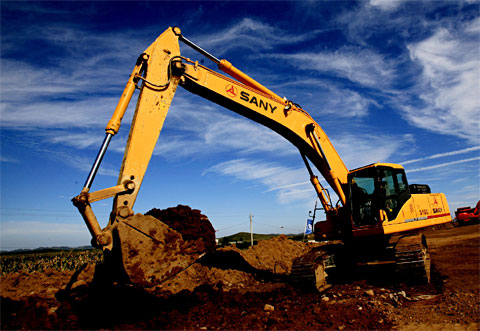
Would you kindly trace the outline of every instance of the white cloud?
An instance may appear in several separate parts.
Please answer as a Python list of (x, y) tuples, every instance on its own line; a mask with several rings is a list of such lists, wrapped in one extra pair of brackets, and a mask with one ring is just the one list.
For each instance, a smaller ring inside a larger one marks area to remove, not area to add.
[[(316, 113), (326, 114), (334, 114), (336, 118), (347, 118), (351, 119), (364, 117), (368, 115), (369, 107), (372, 105), (379, 107), (381, 106), (374, 100), (348, 88), (339, 86), (328, 80), (308, 78), (309, 79), (293, 80), (276, 86), (276, 87), (290, 90), (294, 94), (299, 94), (309, 100), (313, 100), (314, 104), (311, 111)], [(303, 107), (303, 101), (298, 100)], [(310, 111), (308, 108), (304, 110)]]
[(70, 133), (66, 132), (63, 134), (54, 133), (56, 134), (48, 133), (43, 137), (48, 143), (55, 144), (59, 144), (73, 147), (81, 149), (94, 148), (99, 148), (101, 144), (103, 138), (97, 133), (101, 133), (101, 131), (95, 132), (90, 130), (80, 133)]
[[(78, 153), (72, 153), (71, 150), (66, 150), (58, 148), (51, 148), (50, 146), (44, 147), (40, 146), (37, 151), (42, 152), (47, 158), (67, 165), (74, 169), (80, 170), (84, 175), (88, 174), (93, 164), (94, 160), (95, 154), (92, 154), (88, 156), (83, 156)], [(98, 171), (98, 174), (108, 176), (118, 177), (119, 171), (119, 166), (113, 166), (104, 161), (103, 161)]]
[[(305, 182), (305, 178), (308, 178), (308, 171), (304, 168), (290, 168), (276, 163), (259, 161), (248, 159), (236, 159), (224, 162), (207, 169), (204, 173), (204, 175), (212, 172), (246, 181), (255, 181), (261, 183), (267, 188), (266, 192), (276, 191), (277, 200), (281, 203), (289, 203), (293, 201), (304, 200), (310, 200), (315, 197), (315, 192), (312, 186), (308, 189), (309, 182)], [(305, 189), (301, 190), (296, 189), (299, 186), (305, 186)]]
[(366, 48), (348, 47), (344, 47), (334, 52), (330, 51), (312, 53), (278, 54), (268, 55), (268, 56), (291, 62), (295, 66), (304, 70), (313, 70), (349, 80), (360, 85), (370, 87), (377, 87), (381, 83), (384, 88), (388, 87), (395, 78), (395, 73), (392, 67), (384, 57)]
[(432, 36), (420, 42), (408, 45), (411, 59), (420, 65), (422, 69), (421, 80), (416, 88), (421, 91), (419, 95), (422, 101), (420, 105), (408, 105), (403, 108), (405, 118), (414, 125), (425, 129), (464, 138), (478, 144), (480, 140), (479, 130), (480, 126), (480, 95), (478, 87), (480, 86), (480, 61), (478, 33), (479, 18), (459, 31), (453, 31), (442, 28), (437, 30)]
[(471, 158), (447, 162), (440, 164), (419, 168), (408, 170), (409, 173), (428, 170), (445, 167), (458, 164), (463, 163), (469, 162), (476, 161), (480, 160), (480, 157), (474, 157), (472, 158)]
[(13, 2), (8, 5), (8, 9), (12, 11), (16, 11), (21, 13), (21, 15), (33, 14), (37, 14), (58, 15), (58, 14), (65, 15), (69, 15), (70, 13), (69, 11), (64, 9), (58, 8), (58, 6), (54, 5), (50, 7), (45, 6), (38, 3), (23, 3)]
[(406, 147), (410, 146), (413, 140), (412, 135), (392, 136), (368, 134), (358, 134), (360, 135), (345, 134), (338, 138), (332, 139), (332, 143), (335, 147), (348, 169), (353, 169), (377, 162), (388, 162), (393, 158), (397, 158), (400, 152), (407, 149)]
[[(286, 167), (277, 163), (257, 161), (250, 159), (235, 159), (218, 164), (208, 169), (205, 173), (212, 172), (233, 177), (242, 180), (259, 182), (266, 186), (266, 192), (276, 191), (277, 200), (281, 203), (283, 203), (293, 200), (311, 199), (315, 196), (315, 192), (308, 181), (304, 180), (309, 178), (307, 171), (303, 166), (299, 164), (299, 168), (292, 168)], [(400, 138), (393, 136), (369, 135), (357, 136), (348, 134), (336, 139), (332, 139), (333, 144), (348, 168), (352, 169), (376, 162), (389, 162), (389, 159), (398, 156), (399, 151), (403, 150), (407, 146), (411, 144), (413, 138), (409, 135), (405, 135)], [(323, 180), (323, 185), (327, 188), (328, 185)], [(332, 199), (336, 199), (332, 190)]]
[[(18, 129), (48, 127), (54, 128), (81, 127), (96, 125), (105, 125), (109, 117), (113, 112), (130, 73), (135, 64), (136, 58), (147, 46), (137, 35), (130, 32), (121, 32), (113, 34), (91, 33), (85, 30), (61, 25), (53, 25), (48, 27), (24, 26), (21, 31), (2, 36), (2, 50), (0, 88), (2, 92), (1, 107), (1, 126)], [(28, 58), (16, 57), (14, 61), (7, 54), (23, 51), (19, 48), (33, 40), (49, 45), (51, 52), (39, 67), (36, 62), (29, 62)]]
[(278, 28), (251, 18), (243, 18), (243, 19), (229, 27), (207, 35), (192, 36), (194, 42), (202, 46), (204, 49), (214, 51), (218, 55), (224, 54), (234, 48), (247, 48), (256, 53), (262, 50), (266, 50), (271, 49), (275, 46), (283, 44), (288, 45), (293, 44), (314, 38), (318, 31), (308, 31), (308, 33), (297, 33), (293, 34), (282, 30)]
[(371, 6), (376, 7), (382, 10), (387, 11), (392, 11), (398, 8), (405, 0), (370, 0), (369, 3)]
[(51, 102), (45, 101), (30, 103), (21, 103), (3, 104), (1, 111), (1, 126), (15, 129), (28, 128), (58, 128), (62, 129), (76, 127), (98, 127), (106, 125), (116, 105), (117, 99), (111, 98), (92, 98), (85, 101), (65, 101)]
[(403, 12), (399, 10), (403, 0), (396, 1), (384, 0), (360, 1), (355, 9), (342, 11), (335, 19), (335, 25), (342, 27), (343, 36), (351, 43), (355, 45), (361, 45), (367, 47), (371, 47), (372, 37), (375, 41), (380, 35), (382, 37), (381, 42), (386, 45), (390, 44), (394, 44), (398, 42), (398, 37), (406, 37), (411, 34), (416, 34), (420, 31), (428, 24), (425, 19), (425, 14), (434, 8), (436, 1), (425, 2), (417, 1), (409, 1), (410, 6), (414, 5), (414, 9)]
[(166, 120), (164, 128), (156, 147), (154, 154), (167, 158), (192, 157), (196, 155), (211, 155), (217, 153), (238, 153), (242, 154), (265, 153), (280, 155), (291, 155), (297, 153), (296, 148), (285, 139), (271, 130), (245, 118), (231, 114), (222, 108), (197, 100), (194, 107), (192, 104), (192, 98), (177, 98)]
[(59, 69), (49, 68), (37, 68), (29, 64), (21, 62), (17, 60), (12, 60), (2, 59), (2, 64), (1, 79), (2, 103), (8, 102), (32, 100), (32, 96), (60, 95), (66, 93), (71, 93), (76, 91), (82, 83), (76, 80), (72, 80), (60, 74)]
[(0, 155), (0, 162), (11, 163), (18, 163), (21, 162), (17, 159), (9, 157), (3, 156), (5, 155)]
[(309, 181), (304, 181), (302, 182), (296, 183), (283, 185), (278, 187), (269, 188), (266, 192), (288, 188), (300, 186), (309, 185), (312, 183)]
[(406, 161), (402, 162), (403, 165), (422, 161), (427, 160), (445, 157), (462, 154), (467, 153), (474, 151), (480, 150), (480, 146), (474, 146), (476, 147), (472, 147), (459, 150), (455, 151), (442, 153), (436, 154), (421, 158)]
[[(315, 193), (308, 179), (308, 172), (300, 162), (298, 168), (293, 168), (287, 167), (275, 162), (260, 161), (252, 159), (241, 158), (227, 161), (216, 165), (206, 170), (204, 174), (212, 172), (246, 181), (254, 181), (260, 183), (266, 187), (265, 193), (275, 191), (277, 200), (281, 203), (285, 203), (294, 200), (311, 199), (315, 197)], [(399, 152), (407, 146), (411, 144), (413, 138), (409, 135), (405, 135), (400, 138), (395, 136), (367, 135), (358, 136), (350, 134), (344, 134), (340, 138), (332, 139), (332, 143), (347, 166), (351, 169), (377, 162), (388, 162), (390, 158), (398, 156)], [(324, 187), (329, 186), (322, 178)]]
[[(94, 159), (90, 157), (84, 157), (72, 155), (68, 153), (56, 153), (55, 157), (56, 157), (63, 162), (69, 165), (73, 168), (81, 171), (88, 174), (93, 164)], [(103, 161), (98, 171), (98, 174), (108, 176), (114, 177), (118, 177), (119, 173), (119, 169), (110, 165)]]

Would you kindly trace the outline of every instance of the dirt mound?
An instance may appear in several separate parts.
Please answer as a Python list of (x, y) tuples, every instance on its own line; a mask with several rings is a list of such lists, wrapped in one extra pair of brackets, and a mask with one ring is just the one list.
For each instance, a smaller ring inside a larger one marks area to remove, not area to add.
[[(175, 293), (185, 290), (193, 291), (196, 287), (206, 284), (227, 290), (236, 289), (256, 284), (260, 281), (270, 280), (289, 274), (294, 259), (306, 253), (312, 246), (292, 240), (283, 235), (269, 240), (260, 241), (257, 245), (242, 251), (234, 246), (215, 250), (215, 232), (207, 217), (197, 210), (184, 205), (178, 205), (177, 207), (164, 209), (152, 209), (144, 215), (138, 215), (129, 219), (127, 227), (122, 228), (122, 233), (128, 238), (121, 243), (122, 249), (123, 263), (131, 281), (146, 287), (154, 287), (153, 291)], [(171, 239), (180, 234), (186, 244), (174, 247)], [(130, 231), (132, 227), (140, 228), (150, 237), (154, 237), (158, 242), (145, 238), (136, 231)], [(158, 225), (147, 218), (152, 217), (161, 221)], [(207, 252), (206, 256), (200, 257), (203, 252)], [(169, 227), (162, 230), (160, 225)]]
[(180, 233), (185, 241), (194, 241), (201, 239), (204, 243), (206, 252), (214, 249), (216, 245), (215, 238), (215, 231), (207, 216), (203, 215), (200, 210), (194, 209), (185, 205), (178, 205), (178, 206), (165, 209), (159, 209), (155, 208), (147, 212), (145, 215), (150, 215), (158, 219), (169, 226), (171, 228)]
[(244, 259), (253, 267), (257, 269), (266, 270), (276, 274), (290, 274), (293, 261), (298, 257), (308, 252), (313, 247), (312, 245), (288, 239), (285, 235), (282, 235), (271, 239), (260, 241), (256, 246), (250, 246), (247, 250), (242, 251), (232, 247), (231, 249), (239, 252)]
[(199, 260), (167, 281), (154, 288), (155, 292), (167, 291), (171, 293), (177, 293), (184, 290), (192, 291), (199, 286), (207, 284), (226, 291), (241, 290), (245, 288), (258, 286), (260, 283), (274, 280), (285, 279), (290, 272), (293, 260), (309, 250), (309, 245), (291, 240), (285, 236), (281, 236), (269, 240), (265, 240), (245, 251), (240, 250), (234, 246), (223, 248), (210, 252)]

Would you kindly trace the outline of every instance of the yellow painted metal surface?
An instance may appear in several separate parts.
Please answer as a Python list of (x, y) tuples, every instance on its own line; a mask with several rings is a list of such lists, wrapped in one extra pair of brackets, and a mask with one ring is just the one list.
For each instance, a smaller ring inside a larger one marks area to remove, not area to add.
[(450, 222), (452, 221), (448, 204), (444, 193), (431, 193), (429, 194), (412, 194), (411, 198), (402, 207), (395, 220), (388, 221), (384, 221), (382, 225), (385, 234), (408, 231), (430, 226), (442, 224)]
[(275, 98), (282, 103), (282, 98), (267, 88), (250, 77), (242, 72), (237, 68), (232, 65), (228, 60), (222, 59), (218, 65), (219, 69), (226, 73), (235, 78), (246, 85), (263, 92)]
[(350, 170), (350, 173), (361, 170), (369, 168), (372, 168), (381, 166), (388, 167), (396, 169), (403, 169), (405, 168), (401, 165), (392, 163), (382, 163), (378, 162), (376, 163), (370, 164), (362, 167)]
[(162, 85), (167, 84), (165, 88), (154, 87), (148, 83), (145, 83), (140, 93), (131, 128), (118, 180), (118, 184), (122, 184), (124, 181), (131, 180), (135, 182), (135, 188), (134, 193), (118, 196), (115, 202), (114, 210), (121, 206), (127, 206), (132, 207), (134, 203), (159, 135), (178, 84), (178, 77), (170, 77), (170, 82), (167, 81), (170, 61), (173, 57), (180, 55), (180, 51), (177, 38), (170, 28), (160, 35), (156, 40), (145, 52), (149, 56), (148, 61), (148, 69), (146, 75), (145, 80), (156, 85)]
[(400, 210), (397, 216), (394, 220), (388, 220), (386, 213), (384, 215), (385, 220), (380, 224), (373, 226), (367, 226), (353, 229), (353, 237), (364, 237), (387, 234), (392, 234), (416, 230), (436, 225), (448, 223), (452, 221), (448, 204), (444, 193), (431, 193), (429, 194), (412, 194), (409, 200), (407, 200)]
[(120, 128), (121, 122), (131, 99), (135, 90), (136, 86), (134, 79), (137, 74), (139, 74), (141, 68), (140, 65), (136, 65), (130, 76), (125, 88), (115, 110), (112, 116), (105, 129), (107, 133), (113, 134), (113, 135), (117, 134)]

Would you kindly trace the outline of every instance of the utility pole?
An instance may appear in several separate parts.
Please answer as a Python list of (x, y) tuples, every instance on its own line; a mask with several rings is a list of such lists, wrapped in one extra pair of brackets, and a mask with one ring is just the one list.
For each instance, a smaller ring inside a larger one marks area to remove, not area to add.
[(250, 215), (250, 226), (251, 242), (251, 246), (253, 246), (253, 229), (252, 222), (253, 216), (251, 212)]

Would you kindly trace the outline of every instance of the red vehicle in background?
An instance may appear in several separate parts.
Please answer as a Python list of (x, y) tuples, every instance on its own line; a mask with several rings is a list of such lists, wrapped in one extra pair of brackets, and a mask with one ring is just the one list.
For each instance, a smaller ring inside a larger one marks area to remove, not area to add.
[(457, 209), (455, 213), (458, 225), (461, 225), (469, 223), (478, 222), (480, 221), (480, 199), (477, 203), (475, 208), (467, 207), (462, 207)]

